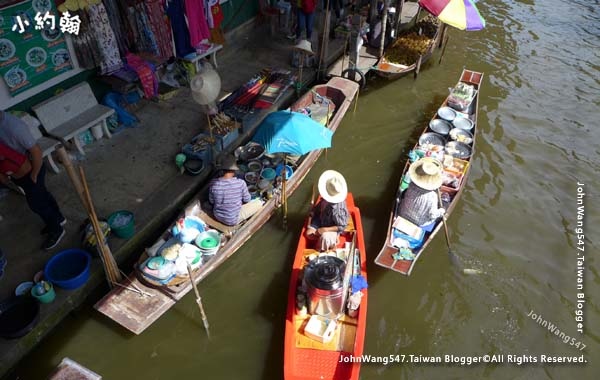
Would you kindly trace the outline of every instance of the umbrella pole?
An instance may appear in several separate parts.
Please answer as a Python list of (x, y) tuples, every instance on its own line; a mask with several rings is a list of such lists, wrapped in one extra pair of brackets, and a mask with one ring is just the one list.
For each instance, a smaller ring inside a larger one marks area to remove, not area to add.
[(282, 187), (283, 209), (283, 222), (284, 228), (287, 228), (287, 199), (286, 188), (287, 166), (286, 168), (287, 160), (287, 154), (284, 154), (283, 166), (282, 171)]

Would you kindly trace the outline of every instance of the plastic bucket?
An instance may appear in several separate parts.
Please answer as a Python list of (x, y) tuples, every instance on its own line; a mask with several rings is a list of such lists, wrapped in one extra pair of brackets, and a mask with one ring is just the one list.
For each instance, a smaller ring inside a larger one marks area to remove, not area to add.
[(37, 285), (31, 288), (31, 295), (39, 301), (39, 302), (44, 303), (51, 303), (55, 298), (55, 292), (53, 287), (51, 283), (48, 283), (50, 287), (51, 288), (44, 293), (42, 294), (38, 294), (37, 287), (41, 285)]
[[(135, 233), (134, 216), (132, 212), (125, 210), (121, 210), (113, 213), (108, 217), (108, 223), (112, 231), (119, 237), (124, 239), (128, 239), (132, 237)], [(129, 218), (129, 220), (124, 222), (125, 218)]]
[(81, 286), (88, 280), (90, 273), (91, 255), (85, 251), (78, 249), (70, 249), (58, 253), (51, 258), (46, 264), (44, 272), (44, 276), (48, 281), (57, 286), (64, 289), (75, 289)]

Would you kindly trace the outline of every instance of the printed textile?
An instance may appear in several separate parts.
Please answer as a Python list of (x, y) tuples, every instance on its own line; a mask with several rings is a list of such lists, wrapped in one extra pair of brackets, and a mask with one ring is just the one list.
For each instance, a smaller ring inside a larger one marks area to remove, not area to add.
[(158, 47), (159, 54), (161, 57), (168, 58), (173, 55), (173, 50), (171, 32), (167, 18), (165, 17), (163, 9), (161, 5), (161, 0), (147, 0), (145, 4), (147, 12), (148, 21), (151, 28)]
[(158, 85), (158, 81), (154, 72), (149, 64), (145, 61), (139, 57), (129, 52), (126, 57), (127, 64), (137, 73), (141, 83), (144, 92), (144, 96), (149, 99), (153, 98), (157, 95)]
[(97, 46), (100, 52), (101, 56), (100, 68), (101, 74), (108, 74), (122, 68), (122, 63), (116, 38), (109, 22), (107, 13), (103, 3), (101, 3), (89, 6), (88, 11), (91, 25), (97, 41)]

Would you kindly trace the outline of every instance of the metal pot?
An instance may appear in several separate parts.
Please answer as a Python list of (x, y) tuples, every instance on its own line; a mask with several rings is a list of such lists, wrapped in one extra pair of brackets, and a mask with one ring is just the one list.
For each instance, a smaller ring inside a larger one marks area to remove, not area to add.
[(345, 269), (345, 262), (337, 257), (331, 256), (320, 256), (309, 263), (305, 271), (305, 275), (310, 313), (319, 315), (329, 318), (336, 318), (343, 314), (343, 281)]

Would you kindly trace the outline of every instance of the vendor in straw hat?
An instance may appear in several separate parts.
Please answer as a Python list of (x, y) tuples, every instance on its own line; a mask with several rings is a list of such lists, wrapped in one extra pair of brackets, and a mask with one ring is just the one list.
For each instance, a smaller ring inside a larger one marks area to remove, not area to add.
[(409, 174), (411, 182), (409, 186), (405, 191), (400, 207), (400, 216), (419, 226), (426, 226), (445, 214), (445, 209), (439, 208), (437, 190), (442, 184), (442, 163), (435, 159), (430, 157), (424, 157), (411, 164), (409, 168)]
[(323, 251), (335, 248), (338, 242), (339, 235), (347, 226), (349, 215), (345, 200), (347, 195), (347, 185), (345, 179), (339, 172), (332, 170), (326, 170), (320, 177), (318, 183), (318, 188), (321, 199), (312, 209), (309, 218), (306, 233), (307, 238), (317, 240), (317, 244), (316, 249)]

